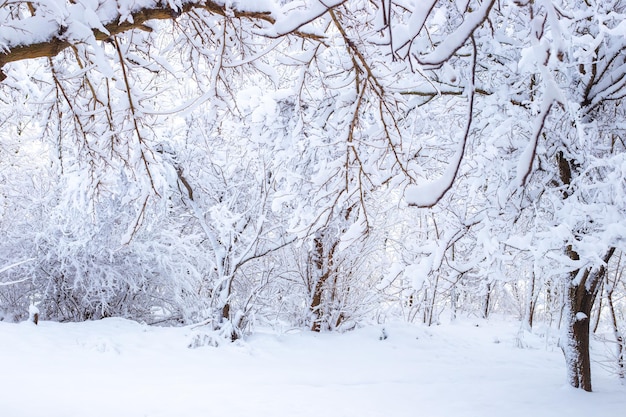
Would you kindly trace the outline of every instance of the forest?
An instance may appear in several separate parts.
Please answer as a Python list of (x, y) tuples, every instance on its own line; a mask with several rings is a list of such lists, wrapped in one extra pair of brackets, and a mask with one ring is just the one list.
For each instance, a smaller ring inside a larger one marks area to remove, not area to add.
[(539, 324), (559, 335), (569, 386), (592, 391), (589, 346), (599, 326), (612, 330), (605, 342), (611, 349), (614, 373), (625, 378), (626, 278), (626, 0), (0, 0), (0, 321), (21, 322), (36, 311), (41, 321), (80, 322), (116, 317), (159, 326), (203, 325), (212, 332), (197, 344), (217, 344), (254, 334), (256, 327), (304, 328), (314, 332), (349, 332), (366, 324), (398, 320), (432, 326), (461, 317), (506, 316), (520, 321), (528, 332)]

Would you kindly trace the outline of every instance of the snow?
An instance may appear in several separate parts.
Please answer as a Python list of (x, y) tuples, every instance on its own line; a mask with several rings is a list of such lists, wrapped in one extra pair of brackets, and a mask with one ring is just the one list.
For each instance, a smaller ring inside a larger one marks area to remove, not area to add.
[(542, 105), (541, 113), (536, 117), (533, 131), (533, 135), (527, 146), (522, 153), (518, 161), (516, 174), (516, 178), (513, 184), (517, 187), (520, 188), (524, 186), (528, 177), (532, 171), (532, 167), (535, 157), (540, 135), (544, 127), (545, 121), (549, 114), (557, 95), (549, 91), (545, 95)]
[[(258, 32), (270, 37), (278, 37), (291, 32), (302, 29), (307, 32), (324, 36), (324, 32), (317, 32), (311, 23), (316, 19), (324, 14), (330, 9), (345, 2), (345, 0), (310, 0), (302, 2), (287, 2), (280, 11), (274, 11), (275, 22), (270, 30), (263, 32)], [(296, 5), (301, 7), (294, 7)]]
[(403, 47), (419, 34), (423, 27), (437, 0), (427, 0), (425, 1), (416, 3), (415, 8), (412, 12), (410, 17), (406, 25), (397, 24), (393, 27), (394, 35), (394, 42), (396, 46), (393, 48), (397, 50)]
[(576, 320), (578, 321), (582, 321), (588, 319), (588, 317), (585, 313), (581, 312), (577, 312), (579, 313), (576, 313)]
[(187, 348), (199, 329), (150, 327), (121, 319), (106, 319), (101, 321), (62, 324), (50, 322), (11, 324), (0, 322), (0, 360), (4, 377), (0, 383), (0, 409), (5, 417), (162, 416), (269, 416), (339, 416), (450, 417), (475, 416), (488, 417), (543, 416), (619, 416), (626, 406), (626, 387), (599, 367), (594, 368), (594, 394), (566, 387), (563, 357), (559, 349), (548, 347), (544, 339), (529, 333), (523, 334), (525, 348), (520, 350), (519, 324), (505, 321), (469, 321), (432, 327), (392, 324), (373, 326), (342, 334), (301, 332), (294, 330), (282, 334), (260, 331), (240, 342), (213, 347)]
[(485, 19), (494, 3), (494, 0), (489, 0), (483, 2), (478, 10), (466, 14), (463, 23), (452, 33), (448, 35), (442, 43), (438, 45), (434, 51), (419, 58), (419, 62), (425, 66), (438, 66), (448, 59), (464, 44), (474, 31)]
[[(483, 22), (495, 0), (415, 1), (391, 2), (389, 42), (408, 45), (406, 63), (390, 60), (387, 42), (378, 42), (375, 28), (357, 23), (373, 14), (378, 2), (347, 2), (335, 11), (339, 24), (330, 24), (327, 8), (344, 0), (250, 1), (217, 0), (229, 17), (232, 9), (269, 11), (268, 21), (244, 18), (228, 37), (225, 24), (213, 19), (178, 19), (176, 37), (135, 32), (119, 38), (129, 49), (121, 56), (106, 42), (95, 42), (94, 31), (114, 22), (130, 21), (139, 9), (167, 3), (150, 0), (42, 0), (33, 17), (22, 2), (7, 2), (0, 31), (0, 52), (59, 36), (76, 45), (76, 59), (55, 59), (55, 73), (43, 62), (6, 64), (6, 93), (3, 97), (7, 149), (38, 131), (61, 132), (51, 171), (41, 168), (41, 184), (24, 169), (13, 171), (14, 155), (5, 162), (3, 200), (9, 201), (13, 189), (19, 198), (2, 205), (7, 243), (0, 275), (0, 288), (44, 308), (52, 287), (77, 290), (65, 296), (67, 304), (80, 296), (80, 284), (93, 292), (113, 293), (126, 284), (141, 288), (146, 276), (159, 280), (152, 287), (181, 295), (176, 308), (202, 311), (207, 297), (224, 306), (232, 281), (257, 298), (250, 313), (288, 297), (305, 309), (308, 292), (289, 275), (305, 274), (306, 243), (264, 257), (261, 252), (326, 224), (328, 231), (344, 221), (332, 216), (365, 195), (373, 223), (365, 225), (365, 212), (338, 238), (336, 286), (361, 294), (385, 270), (377, 288), (392, 296), (388, 304), (347, 300), (347, 309), (400, 309), (433, 293), (450, 305), (462, 289), (471, 307), (476, 288), (462, 286), (459, 265), (481, 286), (502, 270), (503, 280), (516, 276), (520, 291), (528, 287), (531, 269), (537, 275), (537, 293), (556, 289), (556, 275), (580, 269), (601, 264), (601, 253), (626, 237), (623, 187), (626, 162), (592, 145), (611, 139), (614, 132), (595, 129), (620, 118), (602, 104), (590, 122), (583, 122), (576, 97), (592, 73), (580, 74), (577, 63), (588, 66), (624, 46), (606, 30), (583, 18), (559, 17), (550, 9), (551, 22), (528, 17), (529, 10), (502, 1), (488, 23)], [(555, 341), (519, 331), (519, 323), (471, 321), (428, 328), (403, 324), (365, 327), (346, 334), (260, 331), (235, 344), (189, 348), (211, 336), (200, 328), (154, 328), (118, 318), (77, 324), (0, 322), (0, 416), (305, 416), (609, 416), (625, 415), (626, 388), (599, 363), (604, 352), (594, 349), (593, 394), (567, 388), (563, 356)], [(554, 160), (554, 147), (562, 142), (581, 169), (572, 182), (576, 198), (563, 199), (558, 189), (548, 190), (510, 223), (508, 219), (559, 172), (554, 163), (541, 172), (535, 159)], [(418, 182), (406, 188), (405, 199), (411, 206), (433, 207), (458, 179), (459, 196), (432, 213), (437, 241), (425, 213), (394, 210), (396, 184), (403, 184), (402, 162)], [(591, 86), (592, 103), (607, 103), (621, 90), (626, 66), (618, 56)], [(429, 91), (439, 93), (423, 111), (404, 106), (400, 91), (420, 93), (420, 72), (436, 68)], [(378, 85), (359, 108), (358, 71), (339, 29), (363, 52), (360, 65)], [(468, 61), (489, 53), (502, 58), (504, 65), (487, 58), (476, 75), (485, 91), (473, 112), (473, 80), (467, 85)], [(201, 23), (225, 36), (194, 43), (186, 30)], [(320, 44), (293, 36), (261, 41), (260, 35), (279, 36), (295, 30), (326, 37)], [(467, 116), (459, 118), (454, 97), (464, 85), (470, 103)], [(347, 128), (356, 138), (350, 145), (359, 164), (346, 163), (344, 152)], [(131, 121), (136, 132), (147, 132), (139, 147), (125, 140)], [(451, 22), (448, 3), (474, 9)], [(149, 149), (164, 139), (175, 149), (170, 156)], [(151, 60), (162, 63), (175, 75), (149, 73)], [(447, 137), (464, 120), (468, 120), (463, 141)], [(79, 207), (93, 207), (92, 222), (80, 223)], [(562, 249), (570, 241), (581, 258), (575, 264)], [(558, 301), (539, 300), (538, 310), (558, 311)], [(385, 234), (380, 252), (375, 237), (362, 242), (365, 232)], [(474, 33), (477, 55), (461, 50)], [(348, 254), (374, 267), (361, 273)], [(378, 142), (387, 121), (397, 132)], [(513, 194), (502, 185), (512, 182), (528, 192)], [(122, 203), (107, 200), (107, 180)], [(183, 167), (197, 198), (183, 188)], [(567, 311), (566, 319), (589, 320), (586, 314)], [(120, 60), (128, 61), (129, 77), (121, 77)], [(111, 168), (83, 169), (91, 163), (111, 163)], [(68, 178), (50, 175), (60, 163)], [(614, 37), (626, 31), (624, 24), (615, 22)], [(20, 18), (5, 13), (20, 3)], [(72, 98), (54, 102), (55, 90)], [(408, 71), (413, 56), (424, 65)], [(268, 293), (256, 284), (267, 275)], [(535, 23), (542, 37), (527, 36)], [(191, 0), (168, 0), (167, 4), (179, 6)], [(595, 35), (568, 40), (579, 31)], [(32, 304), (28, 311), (32, 321), (39, 310)], [(24, 136), (12, 133), (31, 123)], [(468, 217), (480, 219), (470, 232)], [(133, 200), (148, 202), (136, 212)], [(515, 243), (520, 255), (514, 253), (504, 242)], [(377, 187), (388, 174), (390, 186)], [(561, 64), (559, 44), (567, 48)], [(249, 186), (259, 178), (268, 186)], [(125, 245), (112, 255), (119, 238)], [(110, 141), (112, 161), (104, 156)], [(140, 222), (146, 235), (134, 234)], [(454, 85), (437, 86), (436, 78)], [(440, 279), (451, 286), (435, 288)]]
[(457, 148), (455, 153), (448, 164), (442, 176), (429, 182), (425, 182), (416, 185), (414, 184), (407, 186), (404, 196), (408, 204), (420, 207), (431, 207), (435, 205), (451, 187), (454, 181), (460, 164), (463, 157), (466, 141), (462, 140), (457, 144)]
[(31, 304), (29, 307), (28, 312), (29, 310), (29, 316), (32, 316), (36, 314), (39, 314), (39, 310), (36, 306)]

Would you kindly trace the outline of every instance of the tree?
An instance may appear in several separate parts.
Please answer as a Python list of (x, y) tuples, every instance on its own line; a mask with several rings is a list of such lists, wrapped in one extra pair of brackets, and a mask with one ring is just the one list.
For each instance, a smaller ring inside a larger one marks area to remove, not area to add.
[[(618, 28), (624, 9), (623, 2), (615, 1), (610, 4), (590, 2), (535, 2), (497, 3), (482, 22), (486, 22), (492, 34), (487, 36), (476, 25), (472, 36), (460, 29), (472, 22), (471, 13), (463, 13), (463, 22), (454, 33), (467, 36), (452, 36), (438, 44), (434, 52), (423, 53), (416, 41), (413, 54), (416, 60), (441, 72), (444, 61), (449, 62), (456, 51), (460, 57), (464, 47), (473, 61), (470, 72), (465, 77), (470, 105), (466, 133), (448, 167), (440, 178), (423, 186), (411, 188), (407, 194), (408, 201), (419, 206), (430, 206), (440, 201), (462, 171), (459, 164), (467, 148), (467, 141), (472, 125), (490, 145), (486, 150), (502, 149), (510, 153), (495, 161), (517, 160), (504, 175), (494, 172), (490, 164), (478, 164), (483, 173), (479, 177), (499, 180), (501, 184), (486, 196), (490, 222), (499, 217), (497, 228), (516, 226), (523, 212), (533, 211), (533, 232), (523, 249), (530, 249), (535, 255), (548, 253), (557, 267), (569, 271), (564, 277), (566, 304), (563, 344), (570, 384), (591, 391), (588, 343), (590, 310), (616, 244), (623, 242), (624, 229), (620, 219), (624, 210), (623, 182), (618, 179), (625, 146), (616, 128), (608, 121), (623, 118), (621, 102), (625, 92), (624, 41)], [(511, 126), (518, 124), (509, 117), (529, 122), (531, 130), (521, 126), (515, 134), (528, 137), (527, 145), (520, 142), (519, 138), (503, 136), (501, 126), (494, 128), (492, 116)], [(448, 53), (437, 53), (451, 43), (461, 48), (447, 48)], [(494, 80), (500, 81), (507, 88), (498, 88)], [(432, 55), (445, 60), (429, 60)]]
[[(541, 97), (542, 103), (537, 126), (524, 155), (534, 156), (527, 161), (523, 172), (532, 172), (534, 157), (538, 158), (536, 171), (541, 181), (548, 186), (541, 191), (541, 199), (550, 198), (549, 218), (555, 239), (543, 239), (556, 247), (560, 238), (564, 244), (563, 257), (559, 262), (570, 270), (566, 285), (565, 335), (562, 344), (568, 369), (570, 385), (590, 391), (589, 328), (591, 309), (605, 275), (607, 266), (623, 236), (623, 226), (619, 220), (625, 209), (624, 184), (617, 179), (625, 149), (611, 120), (622, 117), (621, 100), (625, 93), (624, 38), (613, 31), (619, 20), (612, 20), (625, 12), (624, 5), (618, 1), (610, 4), (593, 3), (588, 17), (578, 20), (579, 11), (589, 10), (589, 4), (566, 5), (550, 4), (538, 9), (536, 5), (529, 5), (533, 22), (543, 22), (543, 31), (537, 34), (537, 43), (530, 47), (535, 57), (534, 65), (540, 70), (535, 77), (544, 87)], [(542, 145), (538, 144), (541, 137), (546, 142)]]
[[(2, 120), (18, 127), (26, 122), (51, 144), (57, 173), (74, 185), (58, 207), (72, 207), (67, 201), (96, 201), (112, 208), (121, 189), (126, 207), (114, 236), (126, 229), (124, 243), (141, 239), (142, 228), (158, 203), (170, 199), (172, 228), (184, 218), (193, 235), (204, 234), (203, 288), (213, 310), (206, 320), (220, 319), (231, 338), (239, 332), (232, 310), (239, 271), (295, 239), (308, 243), (308, 313), (312, 313), (311, 328), (333, 327), (333, 284), (344, 278), (349, 285), (361, 264), (345, 253), (340, 264), (338, 248), (348, 239), (355, 248), (374, 247), (383, 253), (390, 245), (371, 246), (368, 236), (403, 193), (409, 206), (420, 207), (426, 226), (408, 228), (418, 242), (397, 250), (406, 256), (405, 271), (418, 264), (429, 281), (421, 295), (428, 323), (442, 291), (439, 279), (448, 270), (453, 289), (482, 288), (482, 311), (488, 315), (496, 282), (515, 286), (517, 278), (530, 281), (529, 300), (536, 299), (535, 287), (559, 280), (565, 304), (563, 347), (571, 385), (591, 391), (588, 344), (590, 312), (613, 254), (624, 249), (626, 194), (623, 181), (624, 140), (622, 123), (626, 78), (623, 1), (495, 0), (440, 1), (264, 2), (261, 10), (256, 2), (186, 1), (117, 2), (117, 9), (83, 0), (75, 2), (5, 2), (0, 9), (2, 101), (20, 104)], [(511, 281), (516, 258), (527, 264)], [(270, 218), (287, 223), (288, 227), (267, 227)], [(396, 229), (380, 233), (393, 241)], [(247, 184), (255, 184), (252, 192), (240, 192)], [(458, 258), (479, 260), (463, 266)], [(434, 236), (437, 243), (421, 242)], [(534, 309), (529, 303), (528, 322)]]
[[(256, 158), (246, 161), (245, 155), (260, 138), (256, 129), (247, 132), (249, 143), (235, 142), (204, 132), (205, 125), (192, 119), (178, 150), (163, 149), (162, 155), (170, 170), (171, 189), (178, 191), (181, 208), (192, 219), (191, 234), (203, 235), (202, 249), (209, 268), (203, 280), (203, 295), (209, 299), (209, 308), (203, 320), (232, 340), (240, 338), (249, 318), (245, 313), (245, 301), (236, 299), (247, 296), (236, 292), (237, 280), (243, 267), (292, 243), (294, 239), (284, 232), (281, 222), (271, 209), (271, 203), (275, 190), (275, 181), (270, 168), (262, 154), (272, 150), (257, 148)], [(229, 136), (230, 122), (224, 121), (219, 130)], [(249, 127), (243, 120), (234, 123), (239, 129)]]

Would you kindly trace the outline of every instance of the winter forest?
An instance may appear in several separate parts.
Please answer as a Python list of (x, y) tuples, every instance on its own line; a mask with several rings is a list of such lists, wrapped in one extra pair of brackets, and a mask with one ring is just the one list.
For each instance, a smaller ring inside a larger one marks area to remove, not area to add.
[(626, 0), (0, 0), (0, 320), (11, 323), (33, 319), (54, 322), (83, 322), (115, 317), (161, 327), (201, 326), (205, 331), (193, 344), (219, 346), (254, 335), (258, 328), (301, 329), (317, 334), (348, 334), (367, 325), (401, 321), (429, 328), (467, 318), (505, 317), (520, 323), (520, 331), (550, 333), (561, 360), (563, 383), (592, 392), (590, 344), (601, 340), (616, 385), (625, 377), (626, 277)]

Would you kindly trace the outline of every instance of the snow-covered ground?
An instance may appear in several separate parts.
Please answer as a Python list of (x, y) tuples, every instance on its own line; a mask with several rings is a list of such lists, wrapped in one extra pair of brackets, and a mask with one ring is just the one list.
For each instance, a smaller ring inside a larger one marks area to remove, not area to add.
[(241, 342), (214, 347), (188, 348), (200, 330), (188, 328), (155, 328), (120, 319), (109, 319), (95, 322), (63, 324), (49, 322), (12, 324), (0, 322), (0, 416), (5, 417), (211, 417), (336, 417), (447, 417), (474, 416), (479, 417), (626, 416), (626, 387), (602, 367), (594, 366), (594, 393), (587, 393), (566, 387), (562, 354), (540, 337), (526, 333), (520, 340), (519, 324), (502, 321), (488, 322), (471, 321), (428, 328), (398, 324), (385, 327), (388, 339), (380, 340), (382, 326), (375, 326), (344, 334), (316, 334), (295, 331), (284, 334), (260, 332)]

